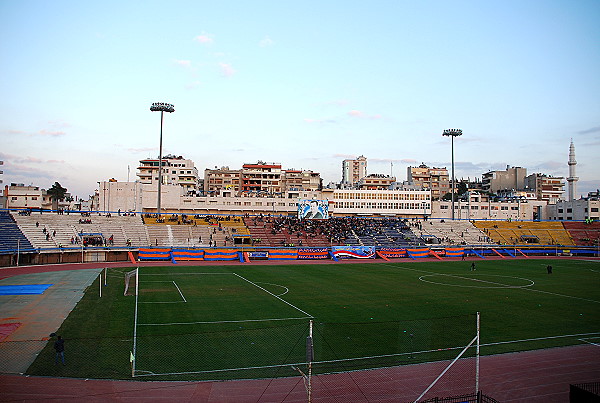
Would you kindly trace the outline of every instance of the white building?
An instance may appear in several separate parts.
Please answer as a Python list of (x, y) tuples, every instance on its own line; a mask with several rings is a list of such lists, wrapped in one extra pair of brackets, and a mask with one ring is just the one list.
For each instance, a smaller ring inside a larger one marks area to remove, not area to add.
[(324, 199), (329, 199), (330, 210), (330, 214), (336, 216), (393, 216), (410, 218), (427, 216), (431, 215), (431, 191), (427, 190), (374, 190), (340, 189), (332, 192), (324, 190), (322, 193)]
[(343, 160), (342, 165), (342, 184), (352, 186), (354, 185), (364, 177), (367, 176), (367, 158), (362, 155), (355, 159), (349, 159)]
[(589, 219), (594, 220), (600, 220), (600, 200), (591, 198), (574, 200), (564, 201), (560, 201), (555, 204), (548, 206), (548, 219), (553, 220), (568, 221), (573, 220), (577, 220), (581, 221)]
[[(176, 185), (166, 185), (162, 187), (161, 204), (162, 214), (176, 213), (195, 214), (295, 214), (299, 200), (309, 199), (328, 200), (330, 216), (381, 216), (420, 217), (431, 214), (431, 192), (424, 190), (350, 190), (324, 189), (320, 191), (288, 191), (274, 197), (275, 195), (256, 196), (206, 195), (201, 196), (189, 194)], [(100, 182), (98, 199), (99, 211), (123, 212), (132, 211), (155, 213), (157, 202), (157, 188), (153, 185), (136, 182)]]
[[(466, 197), (457, 200), (454, 205), (455, 213), (455, 219), (466, 220), (523, 220), (546, 219), (547, 215), (546, 210), (547, 202), (542, 200), (535, 200), (520, 198), (508, 199), (501, 201), (493, 201), (488, 195), (475, 192), (468, 192)], [(451, 208), (452, 204), (451, 201), (437, 201), (433, 203), (432, 217), (448, 219), (452, 218)]]
[[(162, 162), (162, 179), (163, 185), (167, 184), (180, 186), (187, 191), (194, 191), (198, 189), (199, 181), (199, 177), (197, 169), (192, 160), (186, 159), (181, 156), (168, 155), (163, 157)], [(150, 184), (158, 187), (158, 173), (159, 159), (148, 159), (140, 160), (140, 165), (137, 169), (137, 175), (141, 184)]]

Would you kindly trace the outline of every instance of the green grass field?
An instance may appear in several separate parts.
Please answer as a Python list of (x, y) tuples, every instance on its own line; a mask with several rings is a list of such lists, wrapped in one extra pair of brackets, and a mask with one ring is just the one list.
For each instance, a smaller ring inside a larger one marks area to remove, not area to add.
[[(130, 350), (135, 353), (135, 375), (141, 379), (223, 379), (298, 375), (292, 367), (304, 362), (310, 318), (314, 321), (315, 371), (326, 372), (393, 365), (453, 358), (476, 334), (476, 311), (481, 313), (481, 354), (492, 354), (600, 341), (600, 263), (578, 260), (507, 259), (490, 261), (476, 260), (476, 271), (470, 271), (470, 262), (411, 262), (243, 266), (157, 267), (141, 269), (137, 304), (134, 296), (123, 297), (123, 270), (111, 269), (100, 299), (98, 279), (58, 331), (66, 338), (68, 366), (54, 367), (51, 342), (29, 369), (29, 374), (105, 378), (131, 378)], [(547, 264), (553, 265), (553, 275), (546, 272)]]

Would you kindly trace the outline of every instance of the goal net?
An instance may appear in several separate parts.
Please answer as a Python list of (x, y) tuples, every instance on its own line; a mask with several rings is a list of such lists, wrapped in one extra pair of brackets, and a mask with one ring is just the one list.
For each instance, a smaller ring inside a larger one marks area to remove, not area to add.
[(125, 273), (124, 278), (125, 282), (124, 291), (124, 296), (133, 295), (137, 294), (136, 293), (136, 289), (137, 273), (138, 268), (133, 270)]

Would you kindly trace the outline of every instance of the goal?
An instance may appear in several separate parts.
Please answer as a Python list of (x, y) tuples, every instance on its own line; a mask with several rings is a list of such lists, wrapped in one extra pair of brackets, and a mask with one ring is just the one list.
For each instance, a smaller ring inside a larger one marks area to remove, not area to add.
[(136, 282), (137, 284), (137, 276), (138, 268), (133, 270), (125, 273), (125, 277), (124, 278), (125, 282), (124, 291), (124, 296), (132, 295), (136, 295), (137, 291)]

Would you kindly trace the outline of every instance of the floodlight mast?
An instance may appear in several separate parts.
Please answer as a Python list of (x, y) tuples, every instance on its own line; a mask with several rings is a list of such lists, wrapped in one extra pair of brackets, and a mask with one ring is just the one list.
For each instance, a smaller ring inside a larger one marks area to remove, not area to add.
[(455, 182), (454, 159), (454, 150), (453, 143), (454, 137), (462, 136), (462, 129), (447, 129), (443, 131), (443, 136), (447, 136), (451, 137), (452, 171), (451, 197), (451, 211), (452, 209), (451, 216), (452, 220), (456, 219), (455, 218), (454, 202), (455, 200)]
[(167, 103), (163, 103), (159, 102), (157, 103), (153, 103), (150, 108), (151, 111), (160, 111), (161, 113), (160, 135), (159, 148), (159, 156), (158, 179), (158, 183), (157, 206), (157, 219), (160, 218), (161, 210), (161, 195), (162, 173), (162, 144), (163, 122), (163, 115), (165, 111), (170, 113), (175, 112), (174, 105)]

